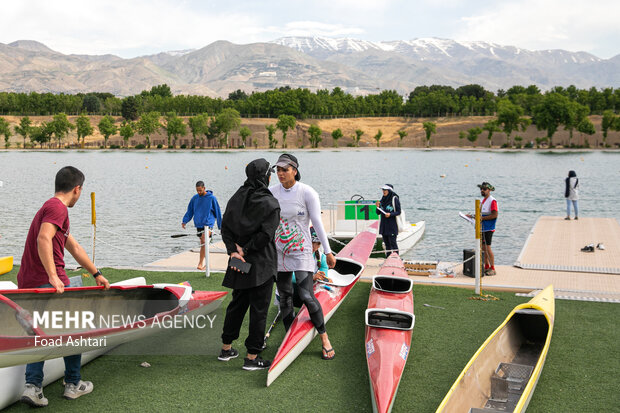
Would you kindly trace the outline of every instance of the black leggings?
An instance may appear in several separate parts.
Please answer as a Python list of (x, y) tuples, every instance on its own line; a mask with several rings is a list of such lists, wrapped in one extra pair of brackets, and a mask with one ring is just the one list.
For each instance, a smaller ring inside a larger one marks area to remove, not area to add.
[[(296, 271), (297, 287), (297, 292), (299, 297), (308, 310), (312, 322), (318, 333), (321, 334), (326, 333), (323, 312), (320, 303), (314, 294), (313, 285), (313, 273), (306, 271)], [(292, 272), (278, 272), (276, 283), (280, 297), (280, 309), (283, 323), (287, 332), (295, 318), (293, 304), (293, 299)], [(301, 282), (298, 277), (302, 278)]]
[(399, 253), (398, 249), (397, 240), (397, 234), (382, 234), (383, 240), (385, 245), (386, 253), (386, 257), (390, 257), (388, 256), (393, 252)]

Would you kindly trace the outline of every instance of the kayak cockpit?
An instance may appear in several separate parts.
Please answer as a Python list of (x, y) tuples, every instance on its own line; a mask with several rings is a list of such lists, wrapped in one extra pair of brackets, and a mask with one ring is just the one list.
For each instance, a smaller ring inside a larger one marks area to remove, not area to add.
[(377, 275), (373, 277), (373, 288), (379, 291), (390, 293), (401, 294), (409, 294), (412, 290), (413, 282), (410, 278), (381, 275)]
[(336, 257), (336, 264), (333, 269), (329, 269), (327, 276), (329, 280), (319, 280), (320, 283), (341, 287), (347, 286), (356, 281), (361, 274), (364, 268), (363, 265), (353, 260), (346, 258)]

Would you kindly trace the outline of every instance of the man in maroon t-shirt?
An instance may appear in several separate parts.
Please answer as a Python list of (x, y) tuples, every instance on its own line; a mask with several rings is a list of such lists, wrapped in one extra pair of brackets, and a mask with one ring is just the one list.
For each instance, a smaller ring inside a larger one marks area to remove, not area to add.
[[(109, 282), (95, 266), (79, 243), (71, 235), (67, 208), (73, 207), (81, 195), (85, 175), (76, 168), (69, 166), (60, 169), (55, 178), (55, 196), (45, 202), (32, 221), (28, 234), (17, 279), (19, 288), (37, 288), (50, 287), (55, 288), (57, 293), (63, 293), (65, 287), (70, 285), (65, 271), (64, 254), (65, 247), (81, 266), (93, 275), (97, 284), (109, 289)], [(65, 384), (64, 398), (74, 399), (93, 391), (93, 386), (91, 382), (82, 381), (80, 373), (81, 354), (65, 357)], [(43, 371), (44, 362), (27, 364), (26, 371), (26, 385), (21, 401), (36, 407), (46, 406), (49, 402), (42, 393)]]

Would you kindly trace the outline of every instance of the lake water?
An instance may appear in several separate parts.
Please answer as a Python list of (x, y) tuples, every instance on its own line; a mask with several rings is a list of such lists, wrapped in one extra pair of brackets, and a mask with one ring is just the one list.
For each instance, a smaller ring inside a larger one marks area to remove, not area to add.
[[(536, 220), (541, 215), (565, 216), (564, 179), (570, 169), (576, 170), (580, 183), (580, 216), (612, 217), (620, 218), (620, 152), (547, 152), (519, 151), (509, 152), (478, 150), (334, 150), (316, 151), (303, 150), (293, 151), (299, 160), (302, 181), (317, 189), (323, 204), (349, 199), (354, 193), (375, 199), (381, 196), (380, 186), (385, 183), (393, 184), (410, 221), (426, 220), (426, 232), (419, 244), (407, 254), (407, 258), (455, 261), (462, 259), (462, 249), (473, 247), (473, 228), (458, 216), (459, 211), (472, 212), (479, 193), (476, 184), (486, 180), (493, 184), (500, 211), (493, 247), (497, 264), (513, 264)], [(208, 188), (213, 190), (223, 209), (230, 197), (245, 179), (244, 167), (250, 161), (261, 156), (274, 163), (281, 151), (190, 152), (186, 151), (127, 151), (65, 152), (3, 151), (0, 155), (0, 256), (13, 255), (18, 265), (29, 226), (34, 215), (44, 201), (54, 195), (54, 175), (61, 166), (74, 165), (86, 174), (83, 196), (70, 212), (71, 232), (91, 255), (90, 192), (96, 192), (97, 230), (96, 262), (100, 266), (139, 266), (197, 246), (195, 235), (174, 239), (170, 235), (182, 232), (181, 221), (197, 180), (204, 180)], [(68, 265), (76, 264), (69, 258)]]

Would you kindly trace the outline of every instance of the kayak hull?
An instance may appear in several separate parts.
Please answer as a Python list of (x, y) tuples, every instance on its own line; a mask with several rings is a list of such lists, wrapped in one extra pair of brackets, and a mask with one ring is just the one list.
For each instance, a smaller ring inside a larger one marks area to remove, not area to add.
[[(405, 366), (410, 352), (413, 324), (415, 318), (413, 314), (414, 306), (411, 282), (408, 277), (402, 261), (394, 252), (385, 262), (373, 280), (373, 286), (370, 292), (366, 319), (365, 338), (365, 347), (370, 386), (373, 411), (382, 413), (391, 411)], [(384, 320), (387, 315), (387, 325), (379, 326)], [(373, 314), (382, 316), (373, 319)], [(394, 315), (394, 319), (389, 318)]]
[(436, 412), (468, 412), (470, 408), (482, 409), (486, 408), (512, 412), (525, 412), (541, 374), (550, 345), (555, 315), (555, 306), (553, 286), (549, 285), (528, 302), (515, 307), (501, 325), (489, 336), (467, 364), (439, 406)]
[[(314, 292), (316, 297), (321, 305), (326, 323), (336, 311), (358, 280), (370, 255), (376, 239), (378, 223), (374, 223), (358, 235), (337, 254), (336, 258), (337, 262), (334, 269), (341, 273), (351, 275), (351, 283), (345, 286), (327, 285), (319, 282), (315, 284)], [(268, 373), (267, 386), (271, 384), (303, 351), (317, 334), (306, 307), (302, 306), (286, 335), (275, 356)]]

